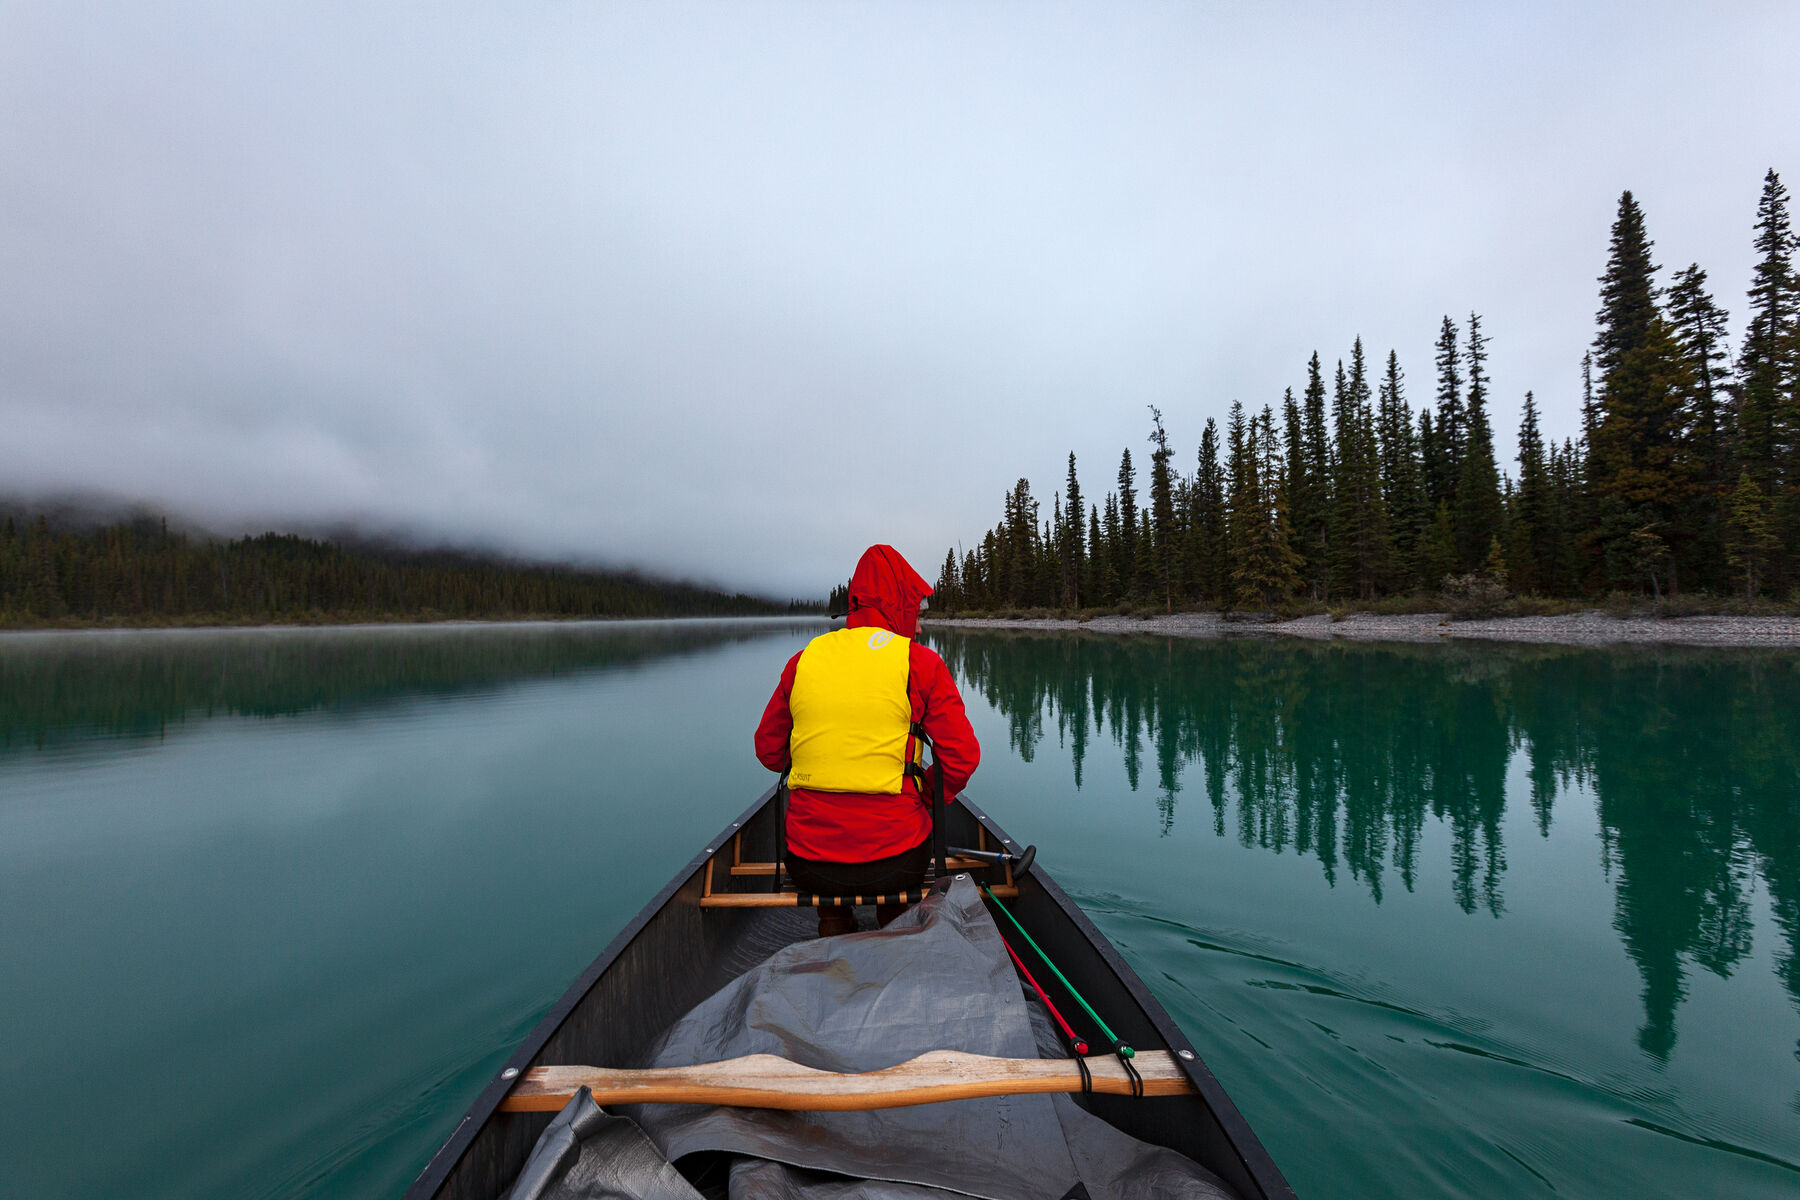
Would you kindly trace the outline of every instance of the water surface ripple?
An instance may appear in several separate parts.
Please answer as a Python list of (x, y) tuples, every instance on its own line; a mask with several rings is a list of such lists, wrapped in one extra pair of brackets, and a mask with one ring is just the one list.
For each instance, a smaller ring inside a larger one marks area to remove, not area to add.
[(988, 759), (976, 790), (1008, 826), (1030, 829), (1049, 865), (1186, 1027), (1303, 1197), (1370, 1195), (1794, 1196), (1800, 1181), (1800, 655), (1496, 646), (1379, 646), (944, 632), (933, 639), (979, 704)]
[[(1800, 1180), (1800, 655), (1489, 646), (1355, 646), (946, 631), (929, 635), (961, 679), (986, 756), (971, 793), (1054, 871), (1188, 1030), (1302, 1196), (1794, 1196)], [(782, 662), (821, 626), (802, 622), (646, 623), (0, 637), (0, 1019), (11, 1053), (0, 1087), (0, 1194), (28, 1196), (391, 1196), (402, 1190), (502, 1058), (621, 924), (768, 780), (749, 756), (749, 734)]]

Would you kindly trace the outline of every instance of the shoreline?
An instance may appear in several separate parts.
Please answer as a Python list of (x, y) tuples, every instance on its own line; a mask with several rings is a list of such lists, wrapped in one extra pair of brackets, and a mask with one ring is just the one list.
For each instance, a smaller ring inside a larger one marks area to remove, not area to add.
[(739, 621), (752, 622), (826, 620), (822, 614), (704, 614), (656, 616), (445, 618), (376, 620), (371, 619), (280, 622), (270, 621), (119, 624), (108, 622), (56, 623), (0, 625), (0, 638), (17, 635), (114, 634), (197, 632), (360, 631), (395, 629), (418, 629), (526, 627)]
[(1598, 610), (1550, 616), (1520, 616), (1452, 621), (1444, 612), (1383, 615), (1356, 612), (1337, 620), (1325, 614), (1282, 620), (1226, 620), (1220, 613), (1176, 613), (1149, 617), (1099, 616), (1084, 621), (1070, 618), (931, 618), (922, 623), (929, 627), (1035, 631), (1071, 631), (1107, 634), (1142, 634), (1203, 639), (1235, 637), (1291, 637), (1319, 641), (1439, 643), (1449, 641), (1494, 641), (1575, 646), (1672, 645), (1730, 648), (1800, 649), (1800, 616), (1766, 616), (1615, 617)]

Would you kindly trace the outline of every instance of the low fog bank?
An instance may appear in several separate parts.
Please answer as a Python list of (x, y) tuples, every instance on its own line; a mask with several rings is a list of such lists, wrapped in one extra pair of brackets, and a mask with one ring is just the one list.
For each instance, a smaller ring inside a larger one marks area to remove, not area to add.
[(712, 575), (678, 572), (604, 557), (536, 552), (497, 539), (478, 536), (453, 537), (380, 519), (319, 521), (237, 518), (178, 511), (164, 505), (92, 491), (66, 491), (48, 494), (0, 493), (0, 523), (11, 519), (19, 529), (43, 517), (52, 531), (85, 534), (112, 525), (161, 525), (195, 540), (227, 541), (273, 533), (326, 542), (352, 552), (450, 565), (491, 565), (514, 569), (557, 569), (614, 576), (628, 581), (744, 595), (774, 604), (797, 602), (823, 604), (832, 582), (821, 582), (816, 595), (779, 595), (765, 587), (758, 587)]

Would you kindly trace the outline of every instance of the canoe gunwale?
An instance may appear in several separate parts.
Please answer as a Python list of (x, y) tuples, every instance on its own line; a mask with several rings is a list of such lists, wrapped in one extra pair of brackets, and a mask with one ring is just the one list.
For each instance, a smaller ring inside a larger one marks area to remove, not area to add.
[[(1047, 873), (1034, 868), (1031, 878), (1086, 940), (1149, 1019), (1222, 1128), (1243, 1169), (1267, 1200), (1298, 1200), (1294, 1192), (1255, 1133), (1190, 1040), (1101, 931)], [(1024, 849), (1010, 837), (986, 813), (966, 797), (958, 797), (963, 807), (1013, 854)], [(1182, 1058), (1181, 1052), (1186, 1051), (1192, 1057)]]
[[(646, 930), (689, 887), (698, 888), (709, 862), (728, 848), (734, 834), (745, 831), (774, 798), (776, 789), (771, 786), (696, 855), (636, 914), (550, 1008), (477, 1095), (456, 1127), (405, 1192), (405, 1200), (435, 1200), (485, 1130), (505, 1112), (499, 1106), (518, 1080), (593, 995), (601, 981)], [(1199, 1093), (1186, 1099), (1207, 1109), (1225, 1146), (1237, 1162), (1206, 1162), (1242, 1192), (1245, 1200), (1295, 1200), (1295, 1195), (1259, 1139), (1181, 1029), (1108, 940), (1040, 865), (1024, 880), (1066, 919), (1073, 932), (1134, 1004)], [(1015, 855), (1023, 848), (965, 795), (956, 799), (969, 818)], [(1178, 1101), (1096, 1097), (1097, 1101), (1142, 1105), (1174, 1104)]]
[(517, 1080), (583, 1002), (600, 979), (655, 917), (699, 874), (736, 831), (749, 824), (750, 820), (774, 798), (776, 787), (771, 785), (765, 792), (680, 870), (621, 930), (548, 1011), (471, 1104), (455, 1130), (407, 1190), (403, 1200), (427, 1200), (435, 1196), (479, 1134), (500, 1110), (500, 1104)]

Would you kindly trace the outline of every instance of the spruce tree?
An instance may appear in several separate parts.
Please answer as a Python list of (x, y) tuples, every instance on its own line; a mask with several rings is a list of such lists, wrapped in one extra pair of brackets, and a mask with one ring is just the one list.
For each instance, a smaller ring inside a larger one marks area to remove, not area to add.
[(1570, 444), (1571, 452), (1563, 457), (1571, 487), (1566, 497), (1569, 505), (1570, 523), (1567, 547), (1568, 593), (1579, 592), (1591, 582), (1598, 587), (1601, 581), (1596, 565), (1599, 553), (1596, 529), (1598, 508), (1595, 486), (1597, 468), (1594, 449), (1600, 414), (1593, 382), (1593, 354), (1590, 348), (1582, 357), (1582, 432), (1579, 440)]
[(1386, 584), (1390, 568), (1387, 514), (1381, 490), (1381, 468), (1364, 350), (1359, 336), (1353, 346), (1350, 372), (1342, 379), (1333, 456), (1331, 574), (1341, 593), (1372, 599), (1378, 589)]
[(1695, 263), (1675, 275), (1666, 296), (1677, 349), (1695, 386), (1684, 402), (1680, 425), (1682, 473), (1691, 483), (1690, 502), (1677, 520), (1690, 534), (1684, 571), (1698, 587), (1715, 588), (1722, 584), (1723, 554), (1722, 533), (1723, 508), (1730, 475), (1726, 401), (1731, 389), (1730, 359), (1726, 346), (1726, 315), (1706, 290), (1706, 273)]
[(1746, 601), (1753, 601), (1766, 578), (1769, 567), (1780, 547), (1779, 539), (1773, 531), (1767, 498), (1746, 470), (1741, 475), (1728, 501), (1725, 540), (1729, 564), (1743, 580)]
[(1377, 425), (1381, 459), (1381, 486), (1387, 509), (1395, 572), (1405, 586), (1410, 586), (1416, 575), (1416, 549), (1425, 512), (1420, 486), (1419, 446), (1410, 408), (1405, 398), (1402, 374), (1395, 352), (1391, 350), (1380, 389)]
[(1352, 416), (1348, 382), (1343, 359), (1336, 363), (1331, 403), (1331, 416), (1327, 440), (1327, 467), (1324, 490), (1326, 518), (1326, 576), (1328, 587), (1334, 586), (1343, 591), (1352, 587), (1351, 577), (1354, 571), (1355, 552), (1351, 542), (1354, 525), (1354, 497), (1344, 480), (1345, 453), (1354, 454), (1345, 438), (1354, 436), (1355, 421)]
[[(1288, 596), (1301, 582), (1298, 574), (1300, 559), (1293, 547), (1293, 529), (1280, 503), (1278, 490), (1265, 482), (1260, 495), (1264, 517), (1262, 528), (1266, 530), (1267, 560), (1265, 603), (1271, 605)], [(1266, 482), (1279, 478), (1282, 465), (1271, 406), (1264, 405), (1257, 423), (1261, 460), (1260, 479)]]
[(1031, 494), (1029, 480), (1021, 476), (1007, 498), (1004, 516), (1004, 530), (1001, 544), (1006, 552), (1006, 569), (1003, 602), (1009, 606), (1031, 605), (1038, 572), (1036, 548), (1038, 519), (1038, 506)]
[(1562, 448), (1560, 470), (1552, 470), (1559, 501), (1553, 514), (1561, 523), (1553, 543), (1556, 554), (1556, 584), (1559, 595), (1576, 595), (1582, 590), (1590, 563), (1588, 548), (1595, 506), (1589, 481), (1588, 455), (1585, 446), (1565, 437)]
[(1105, 501), (1103, 536), (1107, 551), (1099, 581), (1101, 604), (1110, 605), (1118, 603), (1124, 599), (1123, 581), (1119, 566), (1126, 556), (1121, 546), (1125, 539), (1120, 514), (1120, 507), (1116, 493), (1109, 492)]
[(1054, 519), (1043, 524), (1041, 528), (1034, 528), (1034, 535), (1037, 541), (1033, 593), (1030, 599), (1031, 605), (1046, 607), (1058, 604), (1060, 600), (1061, 563), (1060, 558), (1061, 529), (1060, 497), (1053, 494)]
[(1582, 379), (1582, 432), (1581, 451), (1584, 458), (1591, 448), (1594, 430), (1598, 421), (1598, 410), (1595, 402), (1592, 373), (1593, 355), (1590, 350), (1584, 353), (1581, 361)]
[[(1757, 214), (1755, 246), (1759, 256), (1749, 296), (1748, 324), (1737, 368), (1738, 392), (1734, 416), (1737, 460), (1770, 508), (1777, 537), (1800, 496), (1786, 494), (1800, 485), (1800, 402), (1795, 379), (1800, 370), (1800, 286), (1791, 260), (1795, 242), (1789, 219), (1787, 190), (1772, 169), (1766, 175)], [(1768, 573), (1779, 581), (1787, 574), (1779, 552), (1769, 564)]]
[[(1326, 426), (1325, 387), (1318, 353), (1310, 357), (1303, 403), (1297, 412), (1290, 391), (1284, 398), (1284, 432), (1286, 443), (1282, 508), (1291, 525), (1294, 551), (1298, 554), (1300, 582), (1314, 600), (1325, 599), (1329, 585), (1328, 541), (1329, 535), (1329, 453)], [(1271, 444), (1264, 451), (1273, 452)]]
[(1588, 459), (1589, 484), (1596, 506), (1592, 537), (1600, 553), (1605, 577), (1612, 587), (1634, 588), (1646, 583), (1659, 592), (1662, 583), (1650, 565), (1660, 569), (1670, 538), (1683, 532), (1672, 523), (1687, 496), (1683, 481), (1678, 478), (1676, 449), (1684, 397), (1692, 385), (1672, 332), (1660, 314), (1653, 277), (1658, 268), (1652, 261), (1643, 212), (1628, 190), (1622, 195), (1613, 228), (1606, 272), (1601, 277), (1601, 303), (1593, 363), (1600, 371)]
[(1512, 574), (1512, 586), (1519, 592), (1543, 592), (1550, 573), (1543, 561), (1550, 533), (1552, 494), (1549, 463), (1539, 427), (1534, 395), (1527, 391), (1518, 439), (1519, 485), (1516, 493), (1508, 559)]
[(1086, 549), (1082, 513), (1083, 501), (1077, 474), (1075, 453), (1071, 450), (1068, 459), (1065, 495), (1067, 522), (1064, 548), (1064, 604), (1072, 608), (1079, 608), (1081, 601), (1081, 582), (1085, 565)]
[(984, 607), (991, 611), (1004, 607), (1006, 603), (1004, 594), (1008, 563), (1006, 559), (1005, 543), (994, 530), (988, 530), (984, 536), (982, 550), (984, 569)]
[(1145, 509), (1140, 511), (1138, 539), (1135, 557), (1138, 573), (1133, 589), (1133, 595), (1141, 599), (1154, 600), (1158, 588), (1156, 577), (1156, 556), (1152, 533), (1151, 510)]
[(1594, 363), (1601, 375), (1601, 394), (1604, 398), (1608, 376), (1616, 369), (1623, 355), (1644, 345), (1652, 322), (1658, 315), (1653, 275), (1659, 268), (1650, 260), (1652, 243), (1647, 237), (1643, 212), (1628, 189), (1621, 196), (1612, 230), (1607, 269), (1601, 277), (1601, 306), (1596, 317), (1599, 329), (1594, 345)]
[(1266, 407), (1259, 418), (1246, 418), (1241, 402), (1233, 402), (1227, 432), (1230, 503), (1227, 523), (1231, 565), (1230, 604), (1272, 607), (1294, 586), (1296, 557), (1287, 542), (1285, 514), (1275, 502), (1272, 481), (1279, 460), (1272, 448), (1274, 437), (1272, 413)]
[(1456, 542), (1454, 525), (1448, 502), (1439, 502), (1435, 508), (1433, 519), (1426, 532), (1420, 548), (1420, 581), (1429, 588), (1441, 588), (1448, 577), (1456, 573), (1459, 563), (1459, 552)]
[(1255, 568), (1250, 563), (1255, 550), (1253, 506), (1255, 462), (1251, 450), (1251, 436), (1241, 401), (1234, 401), (1228, 415), (1226, 468), (1228, 491), (1227, 529), (1233, 569), (1224, 603), (1228, 609), (1248, 601), (1249, 589), (1244, 581), (1254, 576)]
[(1120, 537), (1117, 543), (1117, 569), (1122, 591), (1121, 599), (1131, 597), (1137, 569), (1136, 553), (1138, 540), (1138, 515), (1135, 473), (1128, 447), (1123, 453), (1117, 479), (1119, 490)]
[(1085, 603), (1090, 607), (1107, 602), (1101, 593), (1103, 565), (1110, 565), (1110, 555), (1103, 544), (1098, 509), (1097, 505), (1090, 504), (1087, 547), (1089, 551), (1085, 564), (1086, 571), (1083, 581), (1083, 595)]
[(1304, 476), (1305, 456), (1303, 450), (1304, 422), (1292, 389), (1284, 389), (1283, 406), (1283, 430), (1285, 439), (1284, 470), (1279, 481), (1264, 481), (1266, 486), (1273, 486), (1279, 495), (1279, 502), (1292, 521), (1297, 509), (1303, 512), (1308, 511), (1307, 482)]
[(1503, 515), (1491, 428), (1486, 408), (1488, 378), (1484, 372), (1487, 340), (1481, 333), (1479, 316), (1471, 311), (1466, 359), (1469, 378), (1463, 414), (1465, 431), (1456, 494), (1454, 515), (1462, 569), (1470, 572), (1486, 561), (1491, 543), (1500, 535)]
[(960, 578), (961, 592), (960, 597), (962, 607), (967, 610), (981, 610), (989, 607), (985, 597), (985, 591), (978, 553), (978, 549), (965, 551), (961, 566)]
[[(1683, 399), (1694, 386), (1668, 326), (1659, 315), (1652, 319), (1640, 344), (1620, 354), (1607, 376), (1593, 457), (1597, 469), (1598, 535), (1608, 578), (1614, 587), (1635, 588), (1647, 583), (1658, 595), (1677, 540), (1687, 534), (1677, 520), (1690, 501), (1688, 481), (1680, 474), (1679, 444)], [(1668, 581), (1678, 587), (1678, 577)]]
[(1438, 375), (1437, 409), (1433, 430), (1435, 437), (1434, 474), (1427, 478), (1428, 497), (1432, 504), (1453, 503), (1461, 473), (1465, 431), (1457, 328), (1446, 314), (1443, 319), (1437, 346), (1436, 364)]
[(1418, 439), (1420, 447), (1420, 495), (1421, 519), (1415, 544), (1414, 564), (1416, 575), (1416, 586), (1425, 590), (1437, 590), (1442, 577), (1432, 578), (1433, 570), (1425, 564), (1424, 542), (1435, 523), (1436, 510), (1440, 502), (1434, 498), (1435, 480), (1440, 479), (1444, 471), (1441, 443), (1432, 420), (1430, 405), (1421, 407), (1418, 420)]
[(1229, 570), (1226, 540), (1226, 493), (1216, 421), (1208, 417), (1199, 448), (1199, 463), (1194, 485), (1193, 532), (1197, 547), (1198, 581), (1200, 595), (1209, 602), (1222, 603), (1226, 598), (1226, 582)]
[(1154, 423), (1149, 439), (1152, 446), (1151, 507), (1147, 533), (1152, 548), (1153, 562), (1150, 576), (1154, 591), (1160, 591), (1165, 601), (1165, 612), (1171, 612), (1175, 581), (1177, 536), (1174, 499), (1175, 481), (1171, 465), (1172, 453), (1160, 411), (1156, 406), (1148, 406)]

